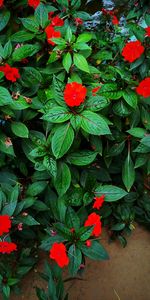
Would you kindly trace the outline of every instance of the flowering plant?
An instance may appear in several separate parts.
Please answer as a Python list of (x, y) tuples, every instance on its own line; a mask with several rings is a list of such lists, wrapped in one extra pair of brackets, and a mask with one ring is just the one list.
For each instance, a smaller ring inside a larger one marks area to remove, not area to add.
[[(150, 85), (150, 74), (149, 70), (150, 60), (150, 25), (149, 8), (141, 2), (135, 5), (134, 1), (130, 1), (128, 10), (122, 20), (116, 10), (101, 9), (97, 26), (93, 28), (92, 16), (80, 8), (81, 0), (57, 0), (52, 2), (39, 0), (0, 1), (0, 159), (0, 266), (0, 289), (5, 300), (10, 298), (10, 288), (16, 285), (25, 273), (29, 271), (37, 261), (38, 249), (48, 251), (47, 256), (60, 268), (67, 267), (71, 276), (75, 276), (86, 262), (85, 257), (98, 260), (108, 260), (108, 255), (101, 242), (102, 224), (106, 227), (110, 239), (118, 238), (124, 247), (126, 244), (125, 234), (132, 232), (134, 219), (147, 225), (150, 221), (149, 188), (150, 158), (150, 119), (149, 115)], [(43, 292), (37, 289), (38, 299), (48, 299), (41, 296)], [(51, 279), (53, 272), (47, 271)], [(55, 294), (49, 297), (56, 299)]]

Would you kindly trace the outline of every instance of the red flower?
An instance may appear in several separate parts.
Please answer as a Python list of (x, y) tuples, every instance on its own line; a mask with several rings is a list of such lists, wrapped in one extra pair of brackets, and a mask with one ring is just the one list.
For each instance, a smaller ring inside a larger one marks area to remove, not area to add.
[(98, 87), (92, 89), (92, 95), (95, 96), (96, 96), (96, 94), (99, 90), (101, 87), (102, 86), (98, 86)]
[(146, 78), (140, 82), (139, 86), (136, 88), (136, 92), (140, 95), (146, 98), (149, 97), (150, 97), (150, 77), (148, 77)]
[(59, 16), (55, 16), (55, 17), (51, 19), (51, 25), (54, 26), (63, 26), (64, 24), (63, 18), (62, 20)]
[(9, 80), (13, 82), (14, 82), (19, 78), (20, 78), (19, 70), (16, 68), (9, 66), (11, 65), (5, 64), (5, 66), (1, 66), (0, 69), (1, 72), (4, 72), (4, 74), (7, 80)]
[(40, 2), (40, 0), (28, 0), (28, 5), (34, 8), (35, 9), (39, 6)]
[(3, 241), (4, 242), (0, 242), (0, 253), (6, 254), (5, 253), (9, 254), (14, 251), (17, 250), (17, 245), (14, 243)]
[(146, 27), (148, 28), (145, 28), (146, 34), (144, 35), (150, 37), (150, 26)]
[(92, 235), (93, 235), (97, 237), (101, 234), (101, 224), (100, 217), (99, 215), (95, 213), (91, 213), (88, 217), (88, 218), (85, 222), (84, 226), (90, 226), (94, 225), (94, 230), (93, 228)]
[(47, 40), (49, 44), (54, 45), (55, 45), (55, 42), (51, 41), (51, 38), (57, 38), (61, 37), (61, 35), (60, 31), (55, 31), (55, 30), (51, 24), (49, 25), (45, 28), (45, 31), (47, 36)]
[(92, 242), (89, 240), (88, 239), (85, 243), (87, 247), (91, 247)]
[(93, 198), (95, 199), (94, 205), (93, 203), (93, 208), (100, 209), (102, 206), (104, 202), (105, 195), (101, 195), (103, 196)]
[(83, 20), (80, 18), (75, 18), (74, 21), (75, 19), (76, 26), (82, 25), (83, 24)]
[(125, 60), (129, 61), (131, 63), (133, 62), (141, 56), (144, 51), (145, 50), (140, 41), (130, 41), (132, 42), (128, 42), (124, 47), (122, 51), (122, 56), (123, 56)]
[(48, 19), (51, 20), (54, 13), (54, 11), (52, 11), (48, 13)]
[(118, 25), (119, 23), (119, 22), (118, 18), (114, 15), (112, 19), (112, 23), (115, 25)]
[(101, 11), (104, 15), (107, 15), (109, 11), (104, 8), (102, 8)]
[(64, 244), (63, 243), (59, 243), (55, 242), (52, 247), (50, 251), (50, 258), (55, 260), (57, 263), (59, 267), (63, 268), (63, 267), (68, 265), (69, 263), (69, 259), (66, 253), (66, 248)]
[(7, 215), (2, 215), (4, 216), (0, 216), (0, 236), (4, 234), (2, 233), (8, 233), (11, 227), (11, 221), (9, 216)]
[(4, 2), (4, 0), (0, 0), (0, 8), (3, 6)]
[(64, 93), (64, 99), (67, 105), (72, 107), (76, 106), (80, 106), (80, 104), (84, 102), (87, 92), (87, 91), (86, 87), (81, 84), (76, 82), (71, 82), (73, 83), (68, 83), (65, 88)]
[(101, 11), (104, 15), (108, 15), (113, 16), (114, 14), (114, 10), (107, 10), (104, 8), (102, 8)]

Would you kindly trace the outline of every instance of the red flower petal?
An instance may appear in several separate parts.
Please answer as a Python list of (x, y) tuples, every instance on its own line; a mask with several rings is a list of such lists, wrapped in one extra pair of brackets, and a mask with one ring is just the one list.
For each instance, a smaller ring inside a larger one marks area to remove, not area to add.
[(17, 245), (14, 243), (3, 241), (4, 242), (0, 242), (0, 253), (4, 254), (8, 253), (6, 254), (9, 254), (14, 251), (17, 250)]
[(94, 230), (93, 228), (92, 235), (93, 235), (97, 237), (101, 234), (102, 229), (101, 228), (101, 224), (100, 217), (99, 215), (95, 213), (91, 213), (88, 217), (88, 218), (85, 222), (84, 226), (90, 226), (94, 225)]
[(34, 8), (35, 10), (37, 8), (40, 3), (40, 0), (28, 0), (28, 5)]
[(104, 202), (105, 195), (103, 195), (99, 197), (95, 197), (95, 201), (93, 205), (93, 208), (100, 209), (102, 206)]
[(67, 105), (72, 107), (76, 106), (80, 106), (80, 104), (84, 102), (87, 92), (87, 91), (86, 87), (81, 84), (76, 82), (71, 82), (73, 83), (68, 83), (65, 88), (64, 93), (64, 99)]
[(4, 234), (4, 233), (8, 233), (11, 227), (11, 223), (10, 216), (6, 215), (2, 215), (4, 216), (0, 216), (0, 236)]
[(54, 260), (55, 260), (59, 267), (63, 268), (63, 267), (68, 265), (69, 263), (69, 259), (66, 253), (66, 248), (64, 244), (63, 243), (59, 243), (55, 242), (52, 247), (50, 251), (50, 258)]
[(128, 42), (124, 47), (122, 51), (122, 56), (123, 56), (125, 60), (129, 61), (131, 63), (133, 62), (141, 56), (145, 49), (142, 45), (140, 41), (130, 41), (132, 42)]
[(137, 94), (138, 94), (144, 97), (145, 98), (150, 97), (150, 77), (149, 77), (145, 78), (145, 79), (141, 81), (139, 85), (136, 89)]

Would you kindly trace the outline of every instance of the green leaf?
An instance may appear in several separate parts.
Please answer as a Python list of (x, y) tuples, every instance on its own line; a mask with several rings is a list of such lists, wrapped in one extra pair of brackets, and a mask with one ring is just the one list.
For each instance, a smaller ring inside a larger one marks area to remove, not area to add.
[(15, 122), (11, 123), (11, 129), (14, 134), (19, 137), (26, 138), (28, 138), (29, 134), (29, 131), (25, 124), (24, 124), (20, 122)]
[(105, 50), (101, 51), (103, 50), (99, 51), (94, 55), (94, 59), (103, 60), (101, 61), (106, 60), (112, 60), (112, 52)]
[(29, 215), (22, 217), (18, 217), (18, 221), (23, 223), (24, 224), (29, 226), (33, 226), (40, 225), (40, 223), (35, 220), (31, 215)]
[(67, 156), (67, 160), (72, 164), (79, 166), (82, 166), (87, 165), (93, 162), (97, 155), (97, 152), (92, 152), (94, 151), (85, 150), (87, 151), (82, 151), (71, 153), (71, 154)]
[(30, 196), (36, 196), (44, 191), (47, 185), (47, 182), (45, 181), (39, 181), (35, 182), (30, 185), (29, 186), (26, 192), (27, 195)]
[(91, 110), (92, 111), (99, 111), (103, 109), (109, 105), (110, 103), (110, 101), (104, 97), (103, 96), (95, 95), (97, 96), (92, 97), (94, 96), (89, 97), (89, 98), (86, 102), (86, 108)]
[(34, 19), (29, 17), (30, 18), (20, 18), (21, 21), (24, 27), (28, 30), (36, 33), (37, 32), (39, 31), (39, 26), (38, 22)]
[(145, 21), (148, 27), (149, 25), (150, 27), (150, 18), (149, 14), (145, 14)]
[(111, 227), (111, 230), (118, 231), (123, 230), (125, 227), (126, 226), (125, 223), (117, 223)]
[(67, 29), (65, 37), (65, 40), (69, 42), (70, 43), (72, 39), (72, 31), (70, 26), (68, 26)]
[(126, 192), (122, 189), (118, 187), (111, 185), (99, 185), (96, 189), (94, 193), (95, 193), (95, 195), (99, 197), (99, 196), (104, 195), (105, 195), (105, 201), (107, 202), (111, 202), (116, 201), (122, 198), (127, 195), (127, 192)]
[(65, 54), (64, 53), (63, 61), (62, 62), (63, 66), (68, 74), (70, 69), (70, 68), (72, 64), (72, 58), (70, 53), (69, 52)]
[(68, 255), (70, 260), (69, 267), (69, 272), (71, 276), (75, 276), (81, 264), (82, 260), (82, 254), (80, 250), (75, 246), (77, 245), (71, 245), (68, 251)]
[(56, 160), (55, 160), (51, 157), (47, 155), (44, 157), (43, 164), (44, 166), (50, 174), (54, 177), (56, 177), (57, 173), (57, 165)]
[(140, 142), (144, 145), (148, 147), (150, 147), (150, 135), (148, 135), (143, 138), (142, 139)]
[(8, 56), (9, 58), (12, 52), (12, 45), (10, 40), (5, 44), (4, 49), (4, 54), (3, 58), (6, 59)]
[(12, 57), (14, 61), (19, 61), (25, 58), (32, 56), (40, 50), (40, 46), (38, 44), (30, 45), (32, 44), (27, 44), (25, 45), (24, 45), (14, 51)]
[(116, 100), (122, 97), (122, 90), (118, 90), (117, 84), (115, 83), (107, 83), (103, 85), (102, 85), (100, 90), (99, 93), (103, 96), (109, 99), (114, 99)]
[(101, 242), (96, 241), (92, 241), (92, 245), (89, 247), (88, 247), (84, 245), (80, 246), (80, 250), (84, 253), (83, 254), (91, 259), (98, 260), (105, 260), (109, 259), (108, 253), (107, 253), (105, 249), (100, 243)]
[(125, 186), (128, 192), (129, 192), (135, 180), (135, 174), (134, 165), (131, 158), (130, 153), (128, 153), (127, 157), (123, 165), (122, 172), (122, 179)]
[(126, 91), (123, 91), (123, 97), (125, 100), (131, 107), (136, 108), (137, 106), (137, 96), (135, 92), (131, 90), (127, 89)]
[(66, 213), (65, 220), (65, 224), (66, 222), (67, 227), (76, 229), (79, 229), (80, 225), (80, 220), (76, 212), (70, 207), (68, 207)]
[(63, 163), (59, 163), (58, 168), (57, 174), (56, 178), (54, 182), (54, 185), (59, 195), (60, 196), (64, 195), (69, 188), (70, 187), (71, 179), (71, 175), (69, 167), (66, 165), (68, 164), (66, 164), (62, 162)]
[(106, 122), (103, 118), (103, 117), (93, 112), (89, 111), (84, 111), (81, 116), (82, 117), (82, 121), (81, 126), (85, 131), (91, 134), (98, 135), (100, 135), (111, 134), (111, 133), (108, 126)]
[(146, 130), (142, 128), (136, 127), (134, 128), (129, 129), (131, 130), (126, 131), (131, 135), (138, 138), (143, 138), (146, 133)]
[(0, 106), (11, 104), (13, 103), (12, 97), (11, 96), (7, 89), (3, 87), (0, 87)]
[(19, 187), (17, 183), (14, 188), (13, 188), (11, 193), (10, 196), (9, 203), (5, 205), (2, 211), (2, 215), (9, 214), (7, 215), (12, 216), (14, 213), (17, 205), (19, 193)]
[(66, 121), (69, 120), (72, 115), (68, 110), (68, 109), (64, 107), (57, 106), (52, 108), (46, 111), (48, 112), (41, 118), (44, 119), (46, 121), (54, 123), (61, 123)]
[[(23, 42), (31, 40), (35, 37), (35, 34), (33, 33), (28, 32), (24, 30), (20, 31), (19, 31), (13, 34), (10, 38), (12, 42)], [(19, 47), (18, 49), (20, 49)]]
[(93, 226), (87, 226), (85, 227), (81, 227), (79, 231), (78, 230), (77, 234), (80, 238), (80, 241), (84, 242), (85, 241), (90, 238), (91, 235), (93, 230)]
[(79, 35), (76, 41), (78, 43), (84, 43), (89, 42), (92, 38), (93, 37), (92, 33), (88, 32), (84, 33), (83, 33)]
[(89, 68), (87, 61), (84, 57), (83, 55), (75, 53), (73, 56), (73, 60), (76, 67), (81, 70), (85, 72), (90, 73)]
[(3, 299), (7, 300), (10, 299), (10, 288), (8, 284), (6, 284), (2, 286), (2, 289)]
[(70, 123), (68, 123), (60, 126), (56, 129), (54, 134), (52, 138), (52, 151), (54, 155), (57, 159), (62, 157), (63, 155), (67, 153), (73, 142), (74, 138), (74, 132), (72, 128)]
[(48, 23), (48, 12), (44, 4), (41, 3), (40, 6), (39, 4), (35, 11), (35, 18), (39, 25), (43, 28), (45, 28)]
[(0, 13), (0, 31), (1, 31), (5, 28), (9, 21), (10, 17), (10, 12), (6, 10), (2, 10)]

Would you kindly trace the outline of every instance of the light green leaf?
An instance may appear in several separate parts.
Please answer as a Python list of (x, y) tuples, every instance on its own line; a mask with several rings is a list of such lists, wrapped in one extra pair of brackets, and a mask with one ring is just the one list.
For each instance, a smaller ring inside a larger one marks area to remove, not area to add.
[(7, 89), (3, 87), (0, 87), (0, 106), (11, 104), (13, 103), (12, 97), (11, 96)]
[(15, 122), (11, 123), (11, 129), (14, 134), (19, 137), (26, 138), (28, 138), (29, 134), (29, 131), (25, 124), (24, 124), (20, 122)]
[(83, 55), (75, 53), (73, 57), (73, 60), (76, 67), (81, 70), (85, 72), (90, 73), (89, 68), (87, 61)]
[(67, 72), (68, 73), (70, 69), (72, 62), (72, 58), (70, 53), (69, 52), (65, 54), (64, 53), (63, 61), (62, 62), (64, 67)]

